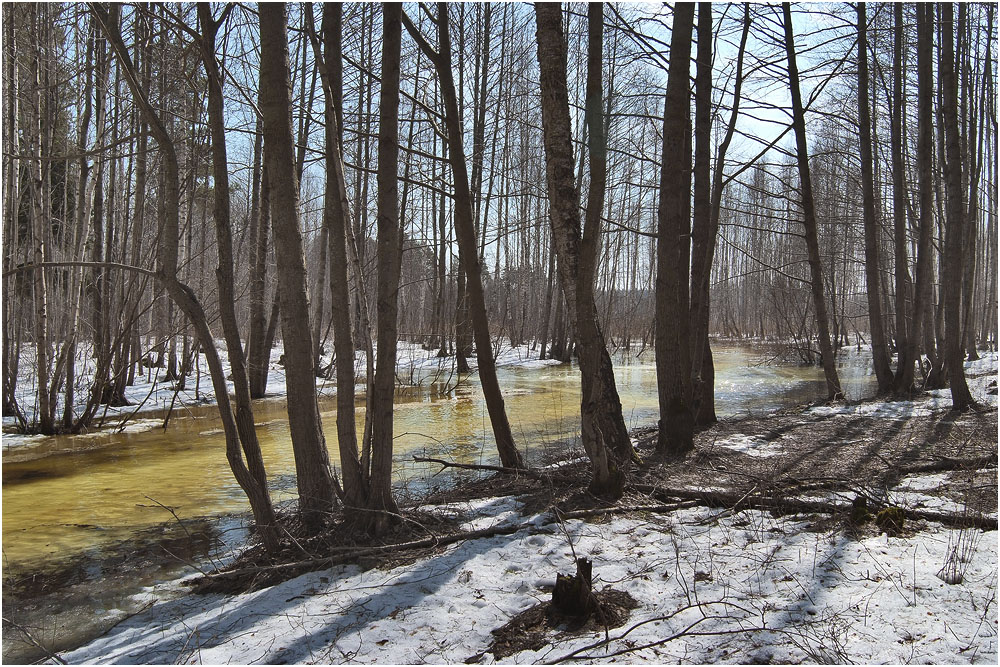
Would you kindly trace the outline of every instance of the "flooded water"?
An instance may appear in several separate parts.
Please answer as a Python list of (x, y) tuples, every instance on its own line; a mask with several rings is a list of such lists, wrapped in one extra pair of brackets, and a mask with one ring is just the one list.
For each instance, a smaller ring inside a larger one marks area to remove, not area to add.
[[(212, 520), (246, 511), (246, 501), (227, 466), (224, 440), (214, 407), (201, 407), (174, 414), (165, 430), (160, 419), (155, 428), (140, 432), (51, 438), (43, 445), (3, 452), (3, 560), (5, 608), (13, 590), (17, 599), (38, 598), (22, 610), (27, 617), (83, 610), (83, 616), (131, 607), (125, 596), (153, 582), (175, 576), (187, 562), (204, 561), (214, 549), (242, 538), (238, 520)], [(394, 412), (396, 484), (416, 493), (450, 481), (447, 476), (430, 477), (439, 467), (413, 463), (413, 455), (427, 455), (465, 463), (496, 463), (496, 455), (484, 402), (476, 377), (469, 377), (448, 392), (425, 371), (415, 377), (421, 384), (399, 391)], [(501, 367), (499, 373), (514, 437), (530, 462), (553, 448), (572, 447), (579, 430), (579, 375), (574, 364), (536, 368)], [(759, 413), (824, 397), (825, 387), (820, 367), (764, 364), (766, 349), (719, 345), (715, 348), (717, 410), (720, 416)], [(266, 399), (255, 404), (255, 414), (274, 501), (295, 498), (294, 468), (284, 403)], [(635, 358), (616, 357), (616, 373), (626, 421), (630, 428), (655, 423), (658, 409), (652, 353)], [(850, 398), (860, 398), (873, 388), (868, 357), (845, 353), (841, 358), (841, 379)], [(321, 402), (331, 458), (336, 460), (334, 399)], [(4, 662), (27, 656), (8, 643), (9, 630), (4, 631)], [(61, 635), (52, 639), (56, 646), (73, 642)], [(363, 425), (363, 405), (359, 404), (357, 425)]]

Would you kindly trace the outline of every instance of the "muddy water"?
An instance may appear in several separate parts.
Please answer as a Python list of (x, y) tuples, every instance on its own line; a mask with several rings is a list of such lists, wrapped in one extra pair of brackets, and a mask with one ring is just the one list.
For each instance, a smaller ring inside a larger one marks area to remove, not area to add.
[[(224, 438), (213, 406), (176, 411), (165, 430), (161, 420), (147, 420), (148, 431), (51, 438), (42, 445), (3, 453), (3, 563), (5, 600), (50, 596), (43, 609), (46, 614), (69, 612), (59, 604), (86, 612), (131, 608), (123, 596), (157, 580), (175, 575), (184, 562), (203, 561), (213, 549), (243, 537), (234, 518), (227, 523), (209, 519), (246, 511), (246, 503), (226, 464)], [(429, 477), (438, 467), (412, 463), (415, 453), (469, 463), (495, 463), (496, 455), (484, 402), (475, 377), (465, 379), (454, 388), (455, 380), (423, 370), (412, 377), (420, 385), (398, 392), (394, 415), (396, 485), (416, 493), (450, 481), (448, 477)], [(579, 375), (574, 365), (533, 368), (510, 367), (498, 369), (512, 429), (530, 462), (550, 449), (571, 446), (578, 433)], [(758, 413), (819, 398), (826, 392), (820, 368), (761, 364), (768, 351), (733, 346), (715, 349), (717, 406), (720, 416)], [(281, 401), (265, 400), (255, 404), (255, 417), (275, 501), (294, 499), (294, 467), (284, 407)], [(626, 420), (630, 428), (656, 422), (655, 366), (651, 355), (616, 359), (616, 372)], [(842, 380), (850, 398), (859, 398), (871, 388), (869, 365), (864, 358), (846, 354), (841, 361)], [(336, 460), (334, 400), (321, 402), (332, 458)], [(8, 642), (11, 631), (4, 630), (4, 662), (19, 656)], [(363, 425), (364, 407), (359, 404), (357, 425)], [(58, 645), (68, 641), (61, 637), (52, 639)], [(179, 527), (173, 515), (186, 523)]]

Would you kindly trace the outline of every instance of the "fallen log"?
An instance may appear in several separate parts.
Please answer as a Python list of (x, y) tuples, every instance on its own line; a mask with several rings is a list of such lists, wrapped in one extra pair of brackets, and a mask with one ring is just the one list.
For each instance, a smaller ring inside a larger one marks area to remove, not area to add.
[(442, 466), (442, 470), (446, 468), (451, 468), (492, 472), (516, 476), (521, 476), (548, 482), (557, 481), (577, 481), (577, 476), (537, 470), (526, 468), (518, 468), (481, 464), (464, 464), (436, 458), (413, 456), (414, 462), (438, 464)]
[(442, 470), (446, 468), (451, 468), (482, 471), (487, 471), (518, 476), (524, 476), (535, 479), (549, 480), (552, 476), (542, 472), (524, 468), (516, 468), (483, 464), (465, 464), (434, 458), (413, 456), (413, 461), (423, 463), (434, 463), (442, 466)]
[(942, 472), (956, 470), (975, 470), (985, 468), (995, 468), (997, 464), (997, 455), (989, 455), (970, 459), (942, 457), (934, 461), (897, 467), (897, 471), (901, 474), (909, 474), (935, 472)]
[[(664, 500), (672, 498), (694, 500), (711, 507), (719, 507), (733, 510), (744, 509), (758, 509), (778, 512), (782, 514), (815, 513), (835, 514), (852, 512), (852, 505), (848, 504), (780, 496), (776, 492), (766, 495), (752, 495), (728, 492), (684, 489), (673, 489), (654, 485), (636, 484), (631, 488)], [(975, 527), (990, 530), (998, 530), (998, 523), (996, 518), (964, 514), (953, 514), (911, 509), (904, 509), (907, 518), (937, 522), (952, 527)]]

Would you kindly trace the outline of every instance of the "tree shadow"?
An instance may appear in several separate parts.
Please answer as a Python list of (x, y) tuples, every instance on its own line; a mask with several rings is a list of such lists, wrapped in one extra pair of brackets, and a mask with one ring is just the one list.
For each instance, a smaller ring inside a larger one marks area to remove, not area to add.
[[(182, 662), (199, 652), (234, 643), (236, 651), (250, 646), (239, 638), (259, 632), (275, 636), (272, 645), (264, 648), (260, 655), (240, 657), (240, 661), (270, 664), (299, 664), (309, 662), (351, 661), (351, 655), (324, 655), (338, 639), (352, 633), (359, 634), (371, 624), (403, 615), (457, 579), (465, 563), (524, 537), (515, 533), (465, 542), (408, 566), (387, 570), (374, 568), (362, 571), (355, 565), (337, 566), (329, 570), (315, 571), (262, 590), (234, 597), (219, 595), (191, 596), (163, 603), (147, 614), (128, 620), (108, 637), (98, 640), (91, 650), (99, 651), (102, 661), (120, 664)], [(361, 579), (348, 589), (337, 589), (354, 577)], [(477, 508), (477, 515), (490, 515), (489, 507)], [(288, 626), (286, 631), (275, 631), (275, 624)], [(441, 623), (447, 623), (447, 615), (440, 614)], [(414, 655), (414, 661), (422, 661), (422, 657)]]

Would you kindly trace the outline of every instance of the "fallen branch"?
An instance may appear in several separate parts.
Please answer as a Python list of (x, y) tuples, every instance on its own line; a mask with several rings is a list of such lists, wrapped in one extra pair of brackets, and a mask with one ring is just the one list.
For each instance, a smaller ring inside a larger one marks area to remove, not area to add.
[(45, 654), (47, 658), (63, 665), (69, 664), (57, 654), (51, 651), (34, 638), (30, 632), (25, 627), (14, 621), (6, 617), (2, 617), (2, 621), (8, 624), (23, 634), (29, 643), (37, 648)]
[(515, 468), (483, 464), (466, 464), (453, 462), (441, 459), (424, 457), (413, 456), (414, 462), (427, 463), (434, 463), (442, 466), (442, 470), (448, 468), (453, 468), (471, 470), (487, 471), (518, 476), (524, 476), (529, 478), (549, 481), (560, 476), (534, 470), (523, 468)]
[[(264, 572), (275, 572), (299, 569), (318, 569), (352, 561), (356, 559), (386, 553), (444, 546), (463, 541), (512, 534), (525, 530), (533, 529), (537, 532), (542, 532), (541, 527), (550, 523), (541, 524), (530, 522), (525, 522), (420, 539), (408, 542), (357, 548), (346, 547), (339, 553), (329, 556), (272, 565), (255, 566), (206, 574), (205, 579), (214, 579), (229, 578)], [(653, 505), (616, 506), (573, 511), (559, 514), (562, 519), (575, 519), (604, 514), (615, 514), (639, 512), (651, 512), (662, 513), (697, 505), (694, 501), (676, 503)]]
[(897, 467), (899, 474), (907, 474), (937, 472), (957, 470), (974, 470), (986, 468), (995, 468), (997, 464), (997, 458), (995, 454), (970, 459), (943, 457), (935, 461)]
[(615, 506), (604, 508), (598, 508), (565, 512), (560, 512), (558, 516), (562, 519), (573, 519), (588, 518), (592, 516), (611, 514), (617, 514), (641, 512), (664, 513), (695, 506), (699, 504), (697, 501), (692, 500), (668, 504), (649, 505)]
[(318, 569), (352, 561), (358, 558), (377, 555), (388, 552), (444, 546), (465, 540), (486, 538), (495, 536), (512, 534), (536, 525), (532, 523), (521, 523), (426, 538), (409, 542), (350, 549), (338, 555), (265, 566), (256, 566), (206, 574), (206, 579), (228, 578), (263, 572), (273, 572), (303, 568)]
[[(720, 507), (733, 510), (742, 509), (759, 509), (779, 512), (783, 514), (816, 513), (834, 514), (851, 512), (852, 506), (848, 504), (785, 497), (778, 495), (761, 495), (753, 496), (728, 492), (665, 488), (654, 485), (636, 484), (633, 488), (662, 499), (673, 498), (693, 500), (711, 507)], [(904, 509), (906, 518), (932, 521), (954, 527), (976, 527), (991, 530), (998, 530), (998, 523), (996, 518), (955, 514), (909, 509)]]

